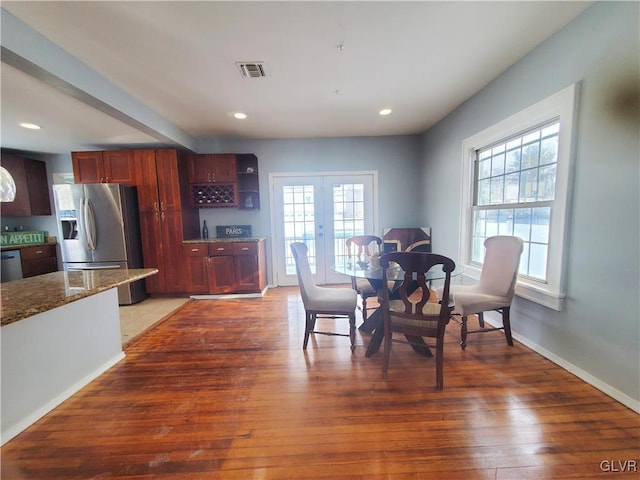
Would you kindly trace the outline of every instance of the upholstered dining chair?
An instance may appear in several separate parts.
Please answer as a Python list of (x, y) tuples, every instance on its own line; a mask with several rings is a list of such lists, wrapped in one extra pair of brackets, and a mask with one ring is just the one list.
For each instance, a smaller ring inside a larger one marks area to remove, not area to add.
[[(306, 244), (299, 242), (293, 242), (290, 246), (295, 261), (298, 280), (302, 299), (305, 310), (305, 332), (303, 346), (304, 351), (307, 347), (310, 333), (328, 335), (349, 336), (352, 354), (355, 349), (355, 314), (357, 299), (357, 293), (351, 288), (332, 288), (319, 286), (314, 283), (308, 257), (308, 248)], [(336, 317), (348, 317), (349, 323), (349, 334), (319, 331), (315, 330), (316, 322), (318, 315)]]
[[(381, 289), (381, 307), (384, 331), (383, 378), (387, 378), (392, 343), (406, 343), (414, 346), (435, 348), (436, 366), (436, 385), (439, 390), (443, 389), (444, 341), (445, 328), (450, 319), (450, 311), (448, 303), (451, 274), (455, 268), (455, 262), (447, 257), (432, 253), (416, 252), (392, 252), (382, 256), (380, 262), (383, 272), (383, 278), (387, 275), (387, 271), (395, 261), (404, 272), (404, 276), (397, 291), (398, 299), (390, 300), (388, 289)], [(425, 277), (426, 273), (433, 267), (441, 268), (445, 274), (442, 296), (443, 302), (430, 301), (431, 290)], [(427, 344), (423, 338), (435, 338), (435, 344)], [(394, 333), (403, 334), (406, 340), (392, 337)]]
[[(350, 261), (365, 261), (373, 255), (381, 253), (382, 238), (372, 235), (362, 235), (358, 236), (353, 236), (346, 239), (346, 246), (348, 253), (348, 257)], [(353, 289), (361, 296), (362, 304), (361, 308), (363, 320), (365, 323), (368, 315), (367, 310), (367, 299), (373, 297), (377, 297), (378, 293), (368, 280), (364, 278), (351, 277)]]
[[(461, 316), (461, 346), (464, 351), (466, 347), (467, 334), (504, 330), (506, 341), (509, 346), (513, 346), (510, 319), (510, 308), (515, 291), (519, 264), (523, 248), (523, 241), (519, 237), (511, 236), (494, 236), (486, 239), (484, 243), (485, 249), (484, 263), (478, 283), (470, 286), (462, 285), (453, 285), (449, 291), (455, 313)], [(502, 326), (485, 328), (484, 312), (496, 310), (502, 315)], [(477, 314), (480, 328), (476, 330), (468, 330), (467, 322), (469, 316)], [(442, 288), (436, 290), (440, 299)]]

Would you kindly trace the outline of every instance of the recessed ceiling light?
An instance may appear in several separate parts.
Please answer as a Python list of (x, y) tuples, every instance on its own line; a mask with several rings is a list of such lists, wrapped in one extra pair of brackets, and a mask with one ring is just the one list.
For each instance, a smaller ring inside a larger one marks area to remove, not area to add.
[(233, 116), (237, 119), (246, 119), (247, 117), (246, 113), (238, 112), (236, 114), (235, 112)]
[(384, 108), (379, 111), (379, 115), (385, 116), (391, 114), (392, 110), (388, 108)]
[(36, 130), (41, 129), (41, 128), (39, 125), (31, 123), (24, 122), (19, 124), (24, 128)]

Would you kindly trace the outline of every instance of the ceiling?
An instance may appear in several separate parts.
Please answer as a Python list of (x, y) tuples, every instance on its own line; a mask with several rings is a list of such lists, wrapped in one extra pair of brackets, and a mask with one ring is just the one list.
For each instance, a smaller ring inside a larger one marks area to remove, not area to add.
[[(166, 2), (58, 2), (2, 1), (3, 12), (1, 83), (2, 147), (36, 152), (65, 153), (75, 150), (158, 144), (182, 144), (193, 148), (201, 139), (234, 138), (291, 138), (421, 134), (484, 87), (532, 49), (569, 22), (593, 2), (434, 2), (430, 1), (250, 2)], [(60, 48), (60, 61), (49, 67), (46, 61), (10, 62), (8, 20), (19, 22), (30, 35)], [(69, 85), (59, 81), (59, 69), (68, 62), (82, 62), (84, 69), (114, 88), (107, 90), (81, 84), (80, 74), (70, 96)], [(265, 62), (265, 78), (243, 78), (235, 62)], [(110, 102), (117, 93), (129, 97), (136, 108), (128, 109)], [(43, 126), (39, 131), (25, 130), (17, 125), (25, 120)], [(242, 111), (248, 118), (237, 121), (232, 113)], [(23, 65), (37, 63), (38, 76)], [(379, 116), (379, 109), (392, 108), (391, 115)]]

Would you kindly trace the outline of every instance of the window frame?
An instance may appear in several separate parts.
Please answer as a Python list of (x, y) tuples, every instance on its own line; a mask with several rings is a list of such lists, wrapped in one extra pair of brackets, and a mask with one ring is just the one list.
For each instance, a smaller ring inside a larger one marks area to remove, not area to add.
[(562, 311), (565, 294), (565, 286), (566, 254), (568, 242), (568, 222), (573, 173), (577, 95), (579, 91), (579, 84), (573, 84), (568, 87), (481, 131), (465, 139), (462, 146), (462, 174), (459, 261), (464, 268), (465, 276), (475, 280), (479, 279), (482, 266), (472, 261), (471, 257), (473, 209), (475, 190), (475, 163), (477, 150), (484, 148), (549, 121), (556, 119), (560, 122), (556, 179), (556, 189), (551, 212), (549, 247), (546, 282), (519, 275), (516, 287), (516, 295), (558, 311)]

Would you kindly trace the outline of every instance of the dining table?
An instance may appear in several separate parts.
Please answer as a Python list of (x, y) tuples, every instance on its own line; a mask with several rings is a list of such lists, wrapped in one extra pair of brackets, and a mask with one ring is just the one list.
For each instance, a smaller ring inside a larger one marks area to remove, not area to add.
[[(379, 293), (384, 284), (389, 290), (389, 299), (398, 299), (397, 291), (404, 278), (404, 271), (398, 266), (390, 266), (387, 270), (386, 280), (382, 278), (382, 268), (369, 262), (354, 262), (332, 266), (334, 271), (351, 277), (367, 279), (375, 290)], [(364, 356), (369, 357), (378, 351), (384, 338), (384, 332), (382, 314), (379, 305), (358, 328), (362, 332), (373, 333)], [(421, 337), (406, 336), (412, 343), (412, 347), (417, 353), (429, 357), (433, 356), (428, 346), (415, 344), (425, 343)], [(426, 273), (427, 282), (444, 279), (446, 275), (440, 266), (435, 266)], [(463, 274), (463, 268), (457, 265), (455, 269), (451, 274), (452, 277)]]

